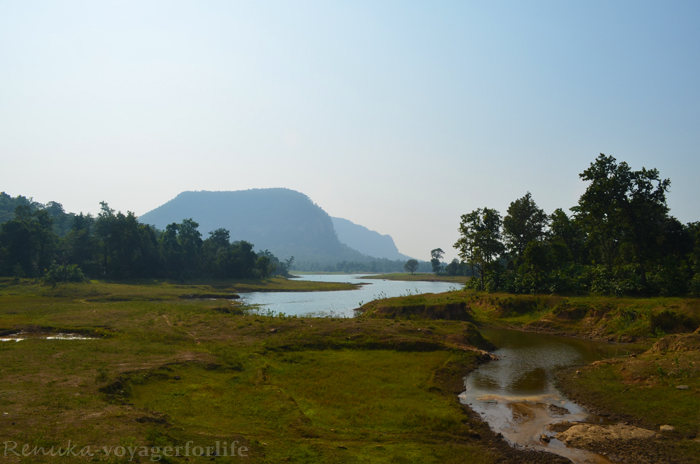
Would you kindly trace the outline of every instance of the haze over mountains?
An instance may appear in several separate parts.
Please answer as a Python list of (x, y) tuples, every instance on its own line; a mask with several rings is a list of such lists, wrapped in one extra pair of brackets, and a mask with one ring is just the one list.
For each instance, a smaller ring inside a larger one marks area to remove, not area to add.
[(407, 260), (411, 258), (406, 255), (400, 253), (393, 240), (390, 235), (384, 235), (352, 222), (347, 219), (332, 217), (332, 221), (338, 237), (340, 241), (350, 247), (359, 251), (365, 255), (393, 260)]
[(380, 234), (341, 218), (332, 218), (306, 195), (293, 190), (281, 188), (234, 191), (186, 191), (159, 207), (139, 217), (141, 223), (152, 224), (161, 229), (174, 222), (178, 223), (187, 218), (192, 218), (200, 225), (199, 229), (206, 238), (208, 233), (219, 228), (229, 229), (231, 240), (245, 240), (254, 244), (257, 250), (268, 250), (283, 260), (294, 255), (296, 262), (313, 262), (321, 264), (329, 264), (345, 261), (367, 262), (373, 257), (394, 260), (409, 259), (400, 253), (390, 236)]

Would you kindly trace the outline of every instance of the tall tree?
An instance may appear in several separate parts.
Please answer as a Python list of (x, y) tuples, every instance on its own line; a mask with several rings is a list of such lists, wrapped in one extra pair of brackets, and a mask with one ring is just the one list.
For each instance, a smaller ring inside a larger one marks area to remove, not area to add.
[(201, 234), (198, 230), (199, 224), (190, 218), (183, 220), (178, 229), (178, 243), (180, 244), (183, 256), (183, 273), (189, 278), (200, 274), (200, 265), (199, 260), (202, 243)]
[(444, 255), (444, 251), (440, 248), (435, 249), (431, 250), (431, 263), (433, 271), (436, 275), (440, 273), (441, 269), (441, 263), (440, 261)]
[(95, 234), (100, 243), (101, 262), (105, 275), (111, 278), (124, 279), (138, 277), (151, 277), (156, 275), (160, 267), (160, 258), (158, 254), (158, 246), (155, 233), (150, 226), (140, 224), (133, 212), (128, 211), (126, 215), (120, 212), (116, 213), (106, 203), (102, 202), (100, 212), (95, 222)]
[(572, 208), (585, 227), (588, 234), (588, 242), (595, 258), (612, 268), (619, 256), (623, 247), (628, 250), (632, 261), (638, 265), (642, 285), (646, 285), (646, 272), (648, 264), (657, 256), (668, 212), (665, 195), (670, 185), (670, 179), (661, 179), (657, 169), (634, 171), (624, 162), (618, 164), (614, 157), (601, 154), (579, 177), (590, 182), (576, 207)]
[(530, 242), (542, 240), (544, 238), (549, 219), (543, 210), (538, 207), (532, 198), (531, 193), (527, 192), (525, 196), (512, 202), (509, 207), (506, 215), (503, 220), (503, 234), (508, 250), (516, 260), (522, 257), (526, 248)]
[(43, 210), (34, 209), (29, 205), (21, 204), (14, 209), (14, 219), (3, 223), (0, 229), (0, 264), (3, 268), (2, 273), (37, 277), (42, 275), (51, 266), (58, 239), (53, 230), (53, 221), (47, 212)]
[(415, 259), (410, 259), (405, 263), (404, 268), (405, 272), (410, 272), (413, 276), (414, 272), (418, 269), (419, 264), (417, 260)]
[(99, 250), (97, 241), (93, 233), (95, 219), (89, 214), (84, 216), (82, 213), (74, 217), (71, 229), (66, 236), (63, 242), (63, 247), (67, 255), (67, 262), (78, 265), (88, 276), (99, 277), (99, 264), (97, 260)]
[(582, 264), (586, 262), (585, 245), (585, 234), (580, 225), (576, 223), (576, 218), (570, 218), (561, 208), (557, 208), (550, 216), (549, 237), (549, 242), (558, 250), (562, 251), (559, 261), (572, 261)]
[(461, 237), (454, 245), (463, 261), (476, 268), (480, 276), (480, 289), (485, 289), (485, 275), (505, 248), (501, 240), (501, 231), (502, 221), (499, 213), (496, 209), (480, 208), (462, 216), (459, 230)]

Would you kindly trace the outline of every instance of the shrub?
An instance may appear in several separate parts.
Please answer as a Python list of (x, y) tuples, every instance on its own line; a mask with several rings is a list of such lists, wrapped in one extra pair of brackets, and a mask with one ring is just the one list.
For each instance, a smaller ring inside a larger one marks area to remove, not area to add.
[(73, 264), (71, 265), (53, 265), (50, 270), (46, 273), (45, 280), (46, 282), (54, 285), (60, 282), (88, 282), (88, 280), (81, 269), (78, 265)]

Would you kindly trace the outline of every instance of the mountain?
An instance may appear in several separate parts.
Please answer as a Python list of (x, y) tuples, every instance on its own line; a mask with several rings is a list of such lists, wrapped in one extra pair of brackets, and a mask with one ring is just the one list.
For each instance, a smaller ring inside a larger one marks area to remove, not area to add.
[(390, 235), (384, 235), (352, 222), (346, 219), (331, 217), (331, 219), (339, 240), (348, 246), (366, 255), (393, 260), (406, 260), (411, 258), (400, 253), (393, 240)]
[(367, 262), (370, 258), (340, 242), (337, 236), (330, 216), (304, 194), (289, 189), (275, 188), (238, 191), (186, 191), (159, 207), (141, 216), (138, 221), (164, 229), (168, 224), (190, 218), (200, 224), (199, 230), (206, 239), (209, 232), (219, 228), (229, 229), (231, 240), (245, 240), (255, 245), (256, 250), (267, 249), (282, 260), (294, 256), (296, 262), (334, 263), (345, 260)]

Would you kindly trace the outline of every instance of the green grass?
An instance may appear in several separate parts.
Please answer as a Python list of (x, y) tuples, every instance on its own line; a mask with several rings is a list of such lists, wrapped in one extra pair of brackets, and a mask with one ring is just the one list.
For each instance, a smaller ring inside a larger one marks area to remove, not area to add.
[(392, 351), (343, 351), (316, 351), (249, 358), (244, 371), (206, 370), (197, 366), (172, 366), (181, 379), (165, 378), (134, 385), (131, 400), (137, 408), (159, 411), (188, 430), (209, 437), (218, 437), (223, 429), (232, 435), (247, 436), (255, 453), (262, 454), (272, 463), (288, 459), (298, 462), (483, 462), (492, 460), (471, 436), (462, 409), (451, 396), (436, 393), (432, 373), (441, 366), (457, 360), (465, 363), (464, 355), (454, 355), (447, 352), (403, 353)]
[[(662, 351), (652, 350), (635, 357), (623, 359), (611, 364), (603, 363), (578, 369), (579, 375), (572, 370), (560, 373), (559, 386), (573, 400), (609, 414), (614, 420), (625, 421), (657, 431), (661, 425), (672, 425), (677, 430), (669, 434), (671, 448), (680, 456), (693, 461), (700, 450), (700, 443), (694, 440), (700, 432), (700, 351)], [(689, 390), (677, 390), (675, 386), (686, 385)]]
[[(65, 446), (68, 440), (81, 446), (155, 445), (180, 447), (189, 441), (206, 446), (235, 439), (250, 449), (250, 462), (427, 463), (494, 462), (510, 451), (502, 444), (485, 442), (478, 437), (489, 433), (482, 423), (469, 417), (455, 396), (463, 388), (462, 377), (482, 359), (478, 351), (470, 351), (472, 343), (482, 343), (474, 326), (462, 321), (407, 321), (282, 317), (268, 317), (247, 312), (237, 301), (180, 298), (186, 295), (240, 290), (242, 283), (182, 284), (154, 282), (122, 284), (98, 282), (47, 287), (28, 281), (0, 281), (0, 334), (31, 330), (38, 332), (78, 332), (95, 337), (91, 340), (73, 341), (32, 338), (18, 342), (0, 342), (0, 433), (2, 440), (45, 446)], [(33, 457), (23, 462), (77, 462), (73, 457)], [(106, 462), (129, 462), (104, 453), (94, 458)], [(160, 462), (187, 462), (180, 458), (163, 458)], [(209, 458), (189, 458), (191, 462), (209, 462)], [(218, 462), (241, 462), (223, 457)]]
[(356, 284), (302, 281), (277, 277), (264, 280), (189, 281), (183, 283), (164, 280), (142, 280), (126, 282), (93, 281), (89, 284), (77, 283), (61, 284), (55, 287), (43, 284), (31, 279), (22, 279), (17, 282), (10, 278), (0, 278), (0, 296), (13, 295), (32, 297), (44, 296), (53, 297), (73, 297), (99, 301), (109, 300), (118, 301), (144, 299), (148, 301), (170, 299), (177, 297), (189, 298), (201, 295), (210, 295), (215, 298), (226, 298), (238, 292), (312, 291), (324, 291), (347, 290), (358, 288)]
[(573, 297), (542, 295), (489, 294), (472, 291), (456, 291), (443, 293), (406, 296), (373, 301), (364, 305), (361, 309), (366, 317), (384, 317), (409, 316), (413, 313), (419, 314), (431, 308), (455, 307), (460, 304), (464, 306), (465, 318), (483, 326), (534, 330), (560, 334), (627, 342), (657, 338), (667, 333), (688, 332), (700, 326), (700, 298), (649, 298)]
[[(458, 403), (456, 396), (463, 387), (462, 377), (484, 359), (475, 347), (488, 347), (471, 320), (485, 325), (557, 330), (563, 333), (598, 334), (602, 338), (636, 333), (648, 338), (692, 321), (698, 309), (697, 299), (584, 299), (542, 296), (488, 295), (470, 292), (427, 294), (376, 301), (365, 305), (365, 316), (356, 319), (268, 317), (250, 311), (228, 294), (251, 288), (280, 289), (302, 283), (293, 281), (189, 283), (185, 284), (154, 281), (124, 284), (99, 282), (48, 287), (29, 281), (0, 280), (0, 334), (29, 330), (40, 332), (77, 332), (95, 337), (91, 340), (71, 341), (33, 338), (18, 342), (0, 342), (0, 434), (3, 441), (60, 446), (70, 440), (81, 445), (104, 446), (134, 445), (181, 446), (190, 441), (205, 446), (236, 440), (250, 449), (248, 462), (409, 463), (516, 462), (525, 452), (510, 449)], [(697, 392), (700, 387), (694, 366), (700, 364), (694, 352), (679, 355), (651, 354), (622, 372), (617, 365), (586, 370), (578, 382), (590, 394), (589, 401), (655, 426), (664, 421), (677, 426), (680, 434), (696, 433), (699, 416)], [(692, 441), (680, 439), (673, 442), (681, 454), (696, 452)], [(45, 457), (24, 462), (75, 462), (74, 458)], [(429, 319), (434, 316), (456, 315), (462, 310), (466, 320)], [(104, 462), (128, 462), (110, 455), (95, 456)], [(674, 389), (681, 381), (693, 387), (689, 392)], [(306, 289), (334, 288), (305, 282)], [(163, 458), (160, 462), (187, 462), (180, 458)], [(218, 462), (241, 462), (238, 458), (219, 458)], [(189, 458), (189, 462), (209, 462), (209, 458)]]

